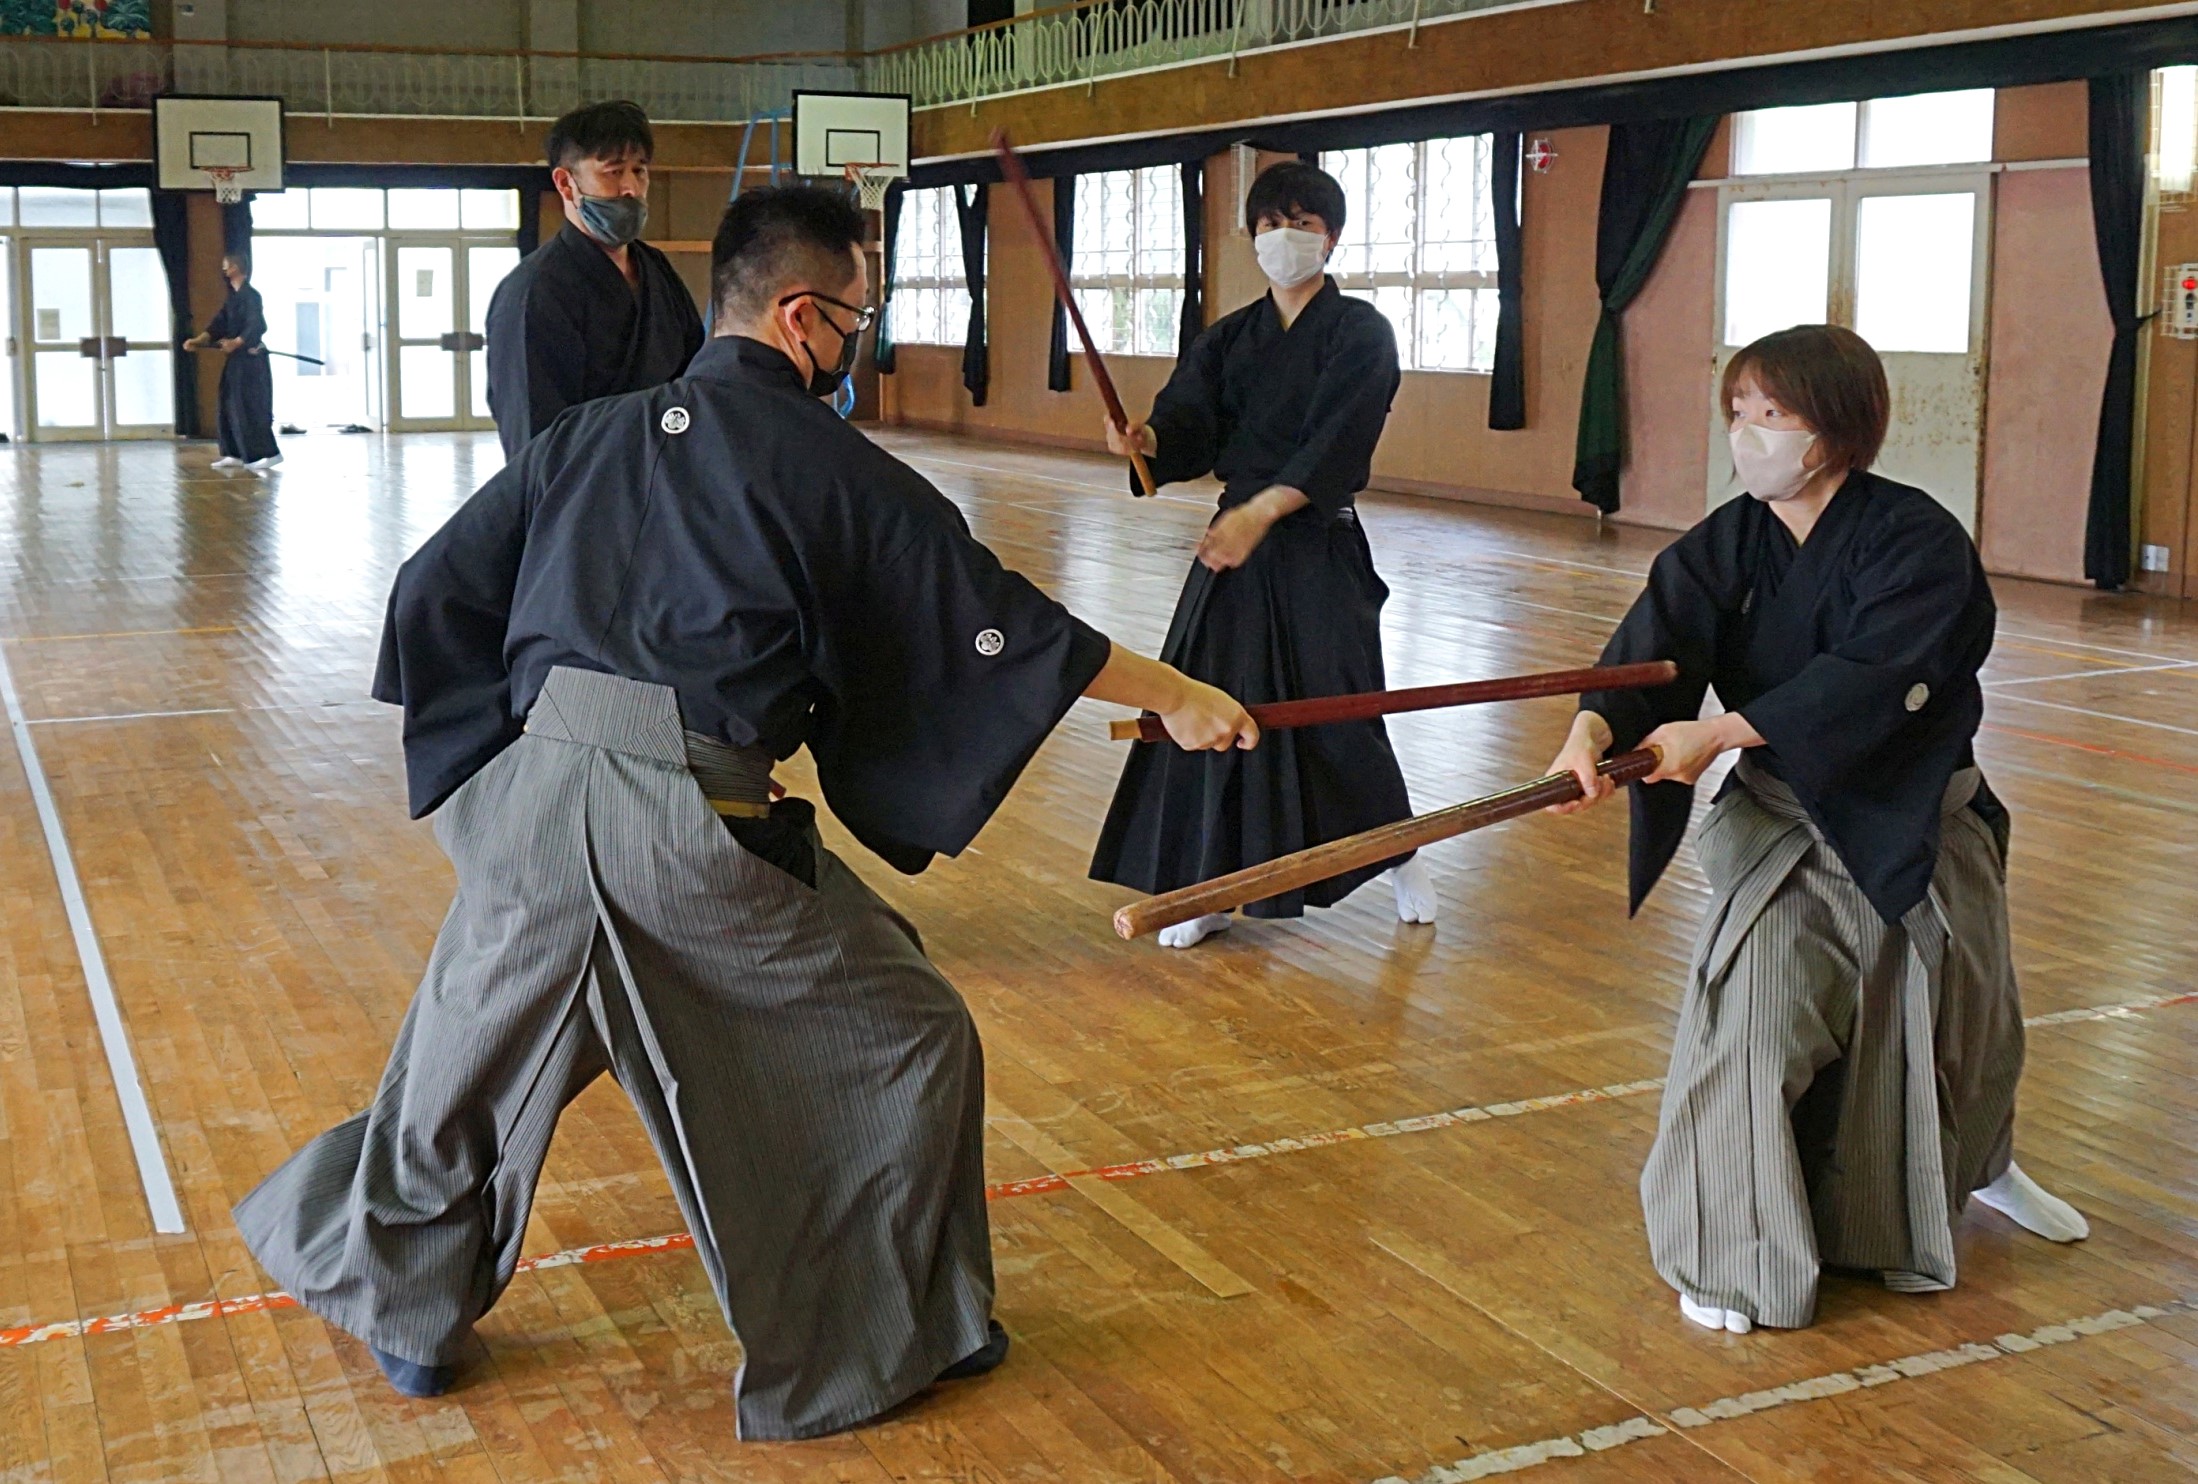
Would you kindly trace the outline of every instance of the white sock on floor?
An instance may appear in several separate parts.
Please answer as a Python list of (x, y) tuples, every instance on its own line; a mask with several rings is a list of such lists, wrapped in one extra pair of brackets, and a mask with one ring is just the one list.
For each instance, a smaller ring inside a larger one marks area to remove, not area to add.
[(1158, 941), (1162, 947), (1181, 949), (1194, 946), (1210, 935), (1226, 931), (1234, 922), (1230, 914), (1218, 913), (1203, 916), (1162, 929), (1158, 932)]
[(1422, 859), (1415, 855), (1412, 859), (1387, 873), (1393, 889), (1398, 920), (1406, 923), (1429, 924), (1436, 920), (1437, 898)]
[(2088, 1220), (2071, 1205), (2048, 1192), (2012, 1162), (1996, 1181), (1972, 1193), (1978, 1200), (2036, 1234), (2056, 1242), (2073, 1242), (2089, 1236)]
[(1709, 1329), (1720, 1330), (1736, 1334), (1746, 1334), (1752, 1331), (1752, 1320), (1737, 1311), (1726, 1310), (1716, 1306), (1698, 1303), (1682, 1292), (1679, 1303), (1683, 1316), (1690, 1321)]

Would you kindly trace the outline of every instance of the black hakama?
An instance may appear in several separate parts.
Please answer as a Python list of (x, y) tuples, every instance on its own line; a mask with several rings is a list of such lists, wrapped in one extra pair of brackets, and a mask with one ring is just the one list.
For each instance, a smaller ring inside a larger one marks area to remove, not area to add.
[(658, 386), (682, 374), (703, 341), (703, 328), (691, 295), (663, 252), (639, 240), (628, 246), (640, 280), (631, 286), (604, 249), (571, 223), (519, 263), (494, 290), (486, 318), (487, 398), (507, 459), (569, 407), (604, 397)]
[(807, 745), (829, 805), (857, 839), (905, 872), (966, 846), (1109, 654), (1108, 641), (994, 559), (943, 495), (831, 412), (778, 350), (731, 336), (711, 341), (680, 381), (579, 409), (529, 444), (404, 565), (392, 594), (375, 695), (402, 705), (413, 812), (433, 811), (458, 889), (372, 1106), (298, 1151), (236, 1208), (237, 1230), (268, 1272), (312, 1311), (392, 1355), (425, 1367), (463, 1359), (469, 1330), (512, 1280), (542, 1163), (561, 1109), (606, 1070), (636, 1104), (743, 1355), (733, 1383), (742, 1438), (803, 1438), (854, 1425), (900, 1403), (985, 1342), (994, 1289), (984, 1187), (982, 1050), (973, 1020), (910, 926), (823, 844), (807, 800), (765, 801), (770, 762)]
[[(1711, 686), (1768, 744), (1743, 751), (1702, 827), (1697, 847), (1711, 894), (1681, 1009), (1656, 1139), (1640, 1182), (1651, 1254), (1659, 1274), (1688, 1299), (1780, 1328), (1811, 1322), (1821, 1267), (1873, 1270), (1907, 1291), (1953, 1286), (1957, 1275), (1951, 1223), (1969, 1196), (2007, 1171), (2024, 1034), (2005, 909), (2007, 818), (1976, 767), (1971, 745), (1983, 711), (1978, 672), (1992, 646), (1995, 606), (1972, 543), (1954, 518), (1921, 491), (1861, 473), (1836, 494), (1802, 544), (1761, 501), (1735, 499), (1668, 548), (1602, 656), (1606, 665), (1670, 657), (1682, 675), (1667, 688), (1584, 696), (1626, 750), (1662, 723), (1695, 718)], [(1632, 899), (1637, 907), (1673, 855), (1691, 814), (1691, 788), (1668, 782), (1633, 788)]]
[(242, 339), (241, 349), (227, 354), (218, 386), (217, 438), (220, 455), (249, 463), (273, 457), (279, 452), (274, 435), (271, 366), (263, 344), (266, 324), (260, 293), (249, 284), (233, 290), (204, 330), (212, 340)]
[[(1222, 511), (1280, 484), (1302, 490), (1311, 504), (1277, 522), (1243, 565), (1218, 574), (1193, 561), (1161, 658), (1249, 704), (1385, 689), (1379, 614), (1389, 592), (1377, 573), (1352, 501), (1364, 484), (1400, 376), (1393, 332), (1376, 308), (1341, 294), (1330, 280), (1286, 329), (1268, 297), (1211, 325), (1180, 362), (1149, 418), (1159, 446), (1150, 468), (1160, 484), (1214, 474), (1223, 481)], [(1146, 892), (1168, 891), (1410, 815), (1404, 779), (1380, 719), (1274, 732), (1249, 752), (1186, 752), (1169, 743), (1134, 743), (1096, 849), (1091, 876)], [(1290, 917), (1340, 899), (1404, 857), (1247, 906), (1247, 916)]]

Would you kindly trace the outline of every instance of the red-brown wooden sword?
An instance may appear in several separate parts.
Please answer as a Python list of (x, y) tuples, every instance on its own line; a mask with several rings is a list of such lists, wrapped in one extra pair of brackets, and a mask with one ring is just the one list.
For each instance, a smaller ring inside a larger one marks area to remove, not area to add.
[[(1211, 913), (1223, 912), (1383, 862), (1439, 841), (1582, 797), (1581, 784), (1570, 772), (1555, 774), (1494, 794), (1319, 845), (1192, 886), (1132, 902), (1113, 914), (1117, 934), (1126, 940)], [(1633, 783), (1654, 771), (1660, 759), (1657, 749), (1642, 748), (1602, 762), (1597, 771), (1614, 783)]]
[[(1668, 660), (1561, 671), (1461, 683), (1305, 699), (1249, 706), (1247, 711), (1263, 731), (1364, 719), (1393, 714), (1462, 705), (1664, 685), (1677, 679), (1678, 667)], [(1165, 741), (1169, 738), (1158, 716), (1147, 712), (1137, 718), (1110, 722), (1110, 740)]]
[[(991, 140), (1005, 179), (1012, 186), (1049, 269), (1056, 296), (1075, 328), (1089, 371), (1115, 427), (1127, 435), (1130, 423), (1116, 388), (1076, 302), (1053, 237), (1043, 221), (1033, 193), (1030, 176), (1004, 130), (995, 130)], [(1142, 453), (1133, 447), (1129, 456), (1144, 495), (1154, 495), (1157, 489)]]

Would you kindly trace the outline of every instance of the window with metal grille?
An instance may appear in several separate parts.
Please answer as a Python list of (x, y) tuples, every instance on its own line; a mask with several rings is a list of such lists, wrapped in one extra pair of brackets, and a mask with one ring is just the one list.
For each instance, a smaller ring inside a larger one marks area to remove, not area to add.
[(1074, 253), (1070, 268), (1071, 285), (1096, 345), (1105, 352), (1173, 357), (1177, 353), (1185, 264), (1180, 168), (1170, 165), (1131, 170), (1084, 174), (1076, 177)]
[(950, 187), (908, 191), (903, 197), (894, 246), (893, 280), (887, 309), (890, 337), (895, 343), (961, 346), (965, 342), (971, 303), (963, 263), (960, 226)]
[(1491, 163), (1493, 136), (1484, 134), (1323, 153), (1320, 165), (1341, 182), (1346, 200), (1346, 224), (1328, 268), (1342, 292), (1372, 302), (1392, 322), (1402, 364), (1406, 369), (1487, 372), (1493, 369), (1498, 307)]

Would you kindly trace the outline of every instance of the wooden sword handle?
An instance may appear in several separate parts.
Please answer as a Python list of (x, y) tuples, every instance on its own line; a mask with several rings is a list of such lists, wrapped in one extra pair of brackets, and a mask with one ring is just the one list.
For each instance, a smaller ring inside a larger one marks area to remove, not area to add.
[[(1057, 299), (1074, 325), (1089, 372), (1115, 427), (1127, 437), (1131, 426), (1115, 385), (1076, 302), (1065, 269), (1052, 236), (1041, 217), (1026, 167), (1013, 147), (1004, 129), (995, 129), (991, 140), (1005, 180), (1012, 186), (1047, 265)], [(1142, 451), (1133, 445), (1129, 456), (1144, 496), (1153, 496), (1157, 489)]]
[[(1548, 672), (1453, 684), (1351, 694), (1254, 705), (1246, 710), (1263, 731), (1355, 720), (1428, 709), (1598, 691), (1663, 686), (1679, 678), (1676, 663), (1662, 660), (1624, 665)], [(1160, 717), (1148, 712), (1134, 718), (1109, 722), (1110, 740), (1156, 742), (1170, 740)]]
[[(1389, 860), (1442, 840), (1583, 797), (1578, 777), (1565, 771), (1488, 796), (1321, 844), (1202, 883), (1128, 903), (1113, 915), (1114, 928), (1121, 938), (1130, 939), (1210, 913), (1223, 912)], [(1659, 749), (1644, 747), (1601, 762), (1597, 772), (1617, 784), (1633, 783), (1654, 771), (1660, 760)]]

